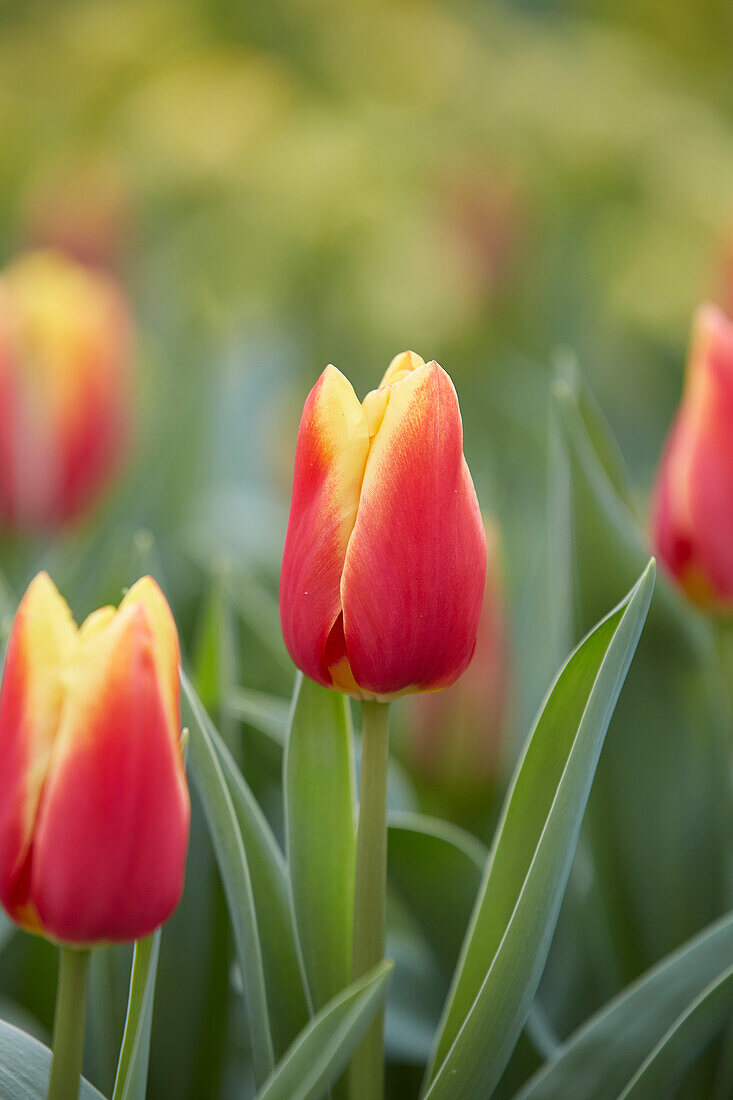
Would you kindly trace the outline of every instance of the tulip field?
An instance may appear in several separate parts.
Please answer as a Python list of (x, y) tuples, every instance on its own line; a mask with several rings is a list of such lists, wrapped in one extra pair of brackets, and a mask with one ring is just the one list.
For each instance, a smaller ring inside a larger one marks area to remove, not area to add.
[(733, 105), (729, 92), (733, 24), (725, 5), (578, 2), (323, 0), (43, 0), (0, 6), (0, 854), (0, 1100), (733, 1100)]

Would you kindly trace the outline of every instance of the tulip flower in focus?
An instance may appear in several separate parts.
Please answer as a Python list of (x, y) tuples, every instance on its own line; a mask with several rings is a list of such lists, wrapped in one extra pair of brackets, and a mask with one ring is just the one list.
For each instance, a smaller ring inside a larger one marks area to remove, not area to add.
[(653, 539), (660, 558), (693, 600), (712, 609), (726, 611), (733, 609), (733, 325), (716, 306), (706, 305), (699, 309), (695, 318), (688, 366), (682, 401), (669, 435), (656, 481), (653, 508)]
[(485, 535), (475, 492), (462, 449), (462, 427), (456, 392), (448, 375), (436, 362), (427, 363), (408, 351), (393, 359), (380, 385), (360, 404), (348, 380), (333, 365), (326, 368), (306, 401), (299, 431), (292, 500), (280, 581), (281, 622), (287, 647), (296, 665), (315, 681), (361, 698), (385, 700), (405, 692), (440, 689), (452, 684), (468, 665), (474, 650), (486, 571)]
[(26, 254), (0, 273), (0, 523), (10, 529), (54, 528), (86, 511), (111, 478), (124, 452), (128, 431), (129, 410), (131, 322), (122, 294), (108, 276), (93, 272), (60, 254), (46, 251)]
[(155, 582), (147, 576), (133, 585), (117, 610), (108, 606), (95, 612), (77, 629), (68, 607), (47, 574), (41, 573), (32, 582), (18, 608), (9, 640), (0, 695), (0, 900), (12, 919), (22, 927), (70, 944), (128, 941), (147, 935), (171, 915), (182, 893), (190, 809), (179, 737), (179, 653), (177, 632), (169, 606)]
[(486, 792), (497, 778), (505, 717), (509, 668), (509, 645), (504, 600), (499, 534), (495, 524), (487, 522), (486, 527), (488, 563), (485, 588), (475, 652), (467, 670), (458, 682), (445, 692), (423, 694), (411, 700), (407, 716), (407, 755), (410, 769), (430, 785), (461, 801)]

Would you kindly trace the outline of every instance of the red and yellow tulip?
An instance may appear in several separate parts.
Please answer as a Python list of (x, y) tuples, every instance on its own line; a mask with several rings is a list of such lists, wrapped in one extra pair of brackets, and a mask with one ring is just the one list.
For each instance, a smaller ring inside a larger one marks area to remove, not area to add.
[(147, 576), (132, 586), (118, 609), (105, 607), (92, 613), (78, 629), (69, 608), (46, 573), (35, 577), (19, 606), (10, 635), (0, 694), (0, 899), (12, 919), (25, 928), (71, 944), (126, 941), (145, 936), (167, 919), (178, 903), (182, 891), (190, 809), (179, 738), (179, 652), (177, 632), (169, 606), (155, 582)]
[(0, 524), (17, 529), (56, 527), (86, 511), (110, 478), (123, 453), (128, 432), (129, 404), (131, 323), (122, 294), (110, 278), (51, 251), (27, 253), (0, 274)]
[(332, 365), (326, 368), (306, 400), (299, 432), (292, 499), (280, 584), (281, 619), (286, 645), (296, 665), (315, 681), (358, 697), (386, 700), (402, 693), (443, 688), (454, 682), (470, 662), (475, 645), (486, 570), (485, 534), (473, 484), (463, 453), (462, 426), (456, 392), (448, 375), (436, 362), (427, 363), (410, 351), (394, 358), (380, 385), (360, 404), (348, 379)]
[(733, 611), (733, 325), (716, 306), (707, 305), (700, 308), (695, 318), (689, 362), (682, 401), (668, 438), (656, 482), (653, 509), (653, 539), (661, 559), (693, 600), (712, 609)]

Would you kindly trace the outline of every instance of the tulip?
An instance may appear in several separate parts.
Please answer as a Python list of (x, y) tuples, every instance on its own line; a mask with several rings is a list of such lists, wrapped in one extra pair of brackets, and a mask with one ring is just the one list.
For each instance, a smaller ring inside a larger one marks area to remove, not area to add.
[(410, 351), (394, 358), (380, 385), (360, 404), (348, 380), (333, 366), (326, 367), (306, 401), (299, 430), (291, 508), (284, 552), (280, 589), (281, 623), (287, 647), (296, 665), (317, 682), (360, 698), (386, 700), (402, 693), (443, 688), (454, 682), (467, 666), (474, 650), (486, 570), (485, 536), (475, 491), (462, 449), (462, 428), (456, 392), (447, 373), (435, 362), (427, 363)]
[(84, 513), (109, 481), (124, 452), (128, 428), (131, 324), (122, 294), (110, 278), (51, 251), (27, 253), (0, 274), (0, 521), (6, 528), (29, 529), (56, 527)]
[(85, 264), (109, 270), (116, 270), (123, 266), (135, 237), (135, 222), (131, 188), (121, 165), (112, 159), (89, 152), (50, 166), (44, 162), (42, 172), (28, 184), (21, 214), (22, 241), (30, 247), (55, 249)]
[[(448, 687), (469, 664), (475, 645), (486, 570), (485, 535), (474, 487), (463, 455), (461, 419), (453, 383), (440, 366), (407, 351), (393, 359), (380, 385), (360, 404), (348, 380), (333, 365), (326, 368), (306, 400), (299, 431), (291, 509), (284, 550), (280, 588), (281, 621), (286, 645), (296, 665), (315, 681), (362, 699), (363, 729), (355, 878), (352, 977), (361, 978), (384, 953), (386, 894), (386, 792), (389, 751), (388, 702), (399, 694)], [(353, 1057), (349, 1072), (351, 1100), (380, 1100), (383, 1093), (383, 1023), (378, 1014)]]
[(488, 568), (475, 652), (468, 669), (456, 684), (444, 692), (423, 694), (412, 699), (407, 716), (407, 757), (410, 768), (433, 788), (457, 800), (462, 809), (466, 801), (485, 794), (497, 778), (505, 717), (509, 668), (509, 647), (502, 578), (499, 531), (495, 524), (486, 521)]
[(154, 580), (145, 576), (130, 589), (117, 610), (107, 606), (92, 613), (78, 629), (69, 609), (47, 574), (41, 572), (32, 582), (19, 606), (10, 634), (0, 694), (0, 900), (11, 918), (22, 927), (66, 944), (81, 945), (127, 941), (147, 935), (171, 915), (182, 893), (190, 809), (179, 738), (179, 651), (177, 634), (170, 608)]
[(665, 566), (693, 600), (713, 610), (733, 611), (733, 324), (714, 305), (705, 305), (697, 311), (682, 401), (668, 438), (657, 478), (653, 501), (653, 540)]

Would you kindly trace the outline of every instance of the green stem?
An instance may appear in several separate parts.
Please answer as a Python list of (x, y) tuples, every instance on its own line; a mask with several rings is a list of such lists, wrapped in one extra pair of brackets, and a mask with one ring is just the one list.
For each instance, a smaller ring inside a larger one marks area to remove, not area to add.
[(90, 952), (60, 945), (60, 961), (53, 1034), (53, 1056), (47, 1100), (78, 1100), (84, 1042), (86, 989)]
[[(387, 800), (387, 779), (389, 756), (389, 705), (365, 700), (362, 705), (363, 727), (357, 843), (352, 977), (355, 981), (377, 964), (384, 957), (386, 912)], [(349, 1072), (350, 1100), (381, 1100), (384, 1086), (384, 1019), (380, 1012), (354, 1055)]]

